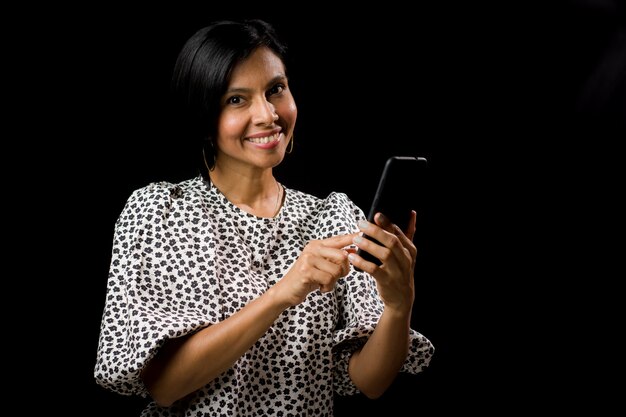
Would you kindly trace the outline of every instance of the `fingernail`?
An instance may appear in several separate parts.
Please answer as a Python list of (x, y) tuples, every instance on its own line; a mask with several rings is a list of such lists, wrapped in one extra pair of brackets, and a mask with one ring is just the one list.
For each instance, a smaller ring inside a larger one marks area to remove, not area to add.
[(387, 226), (390, 223), (389, 220), (384, 214), (380, 213), (379, 216), (379, 220), (383, 226)]
[(363, 238), (361, 236), (357, 236), (353, 238), (353, 242), (358, 245), (360, 243), (361, 243)]
[(348, 256), (348, 260), (351, 262), (353, 262), (356, 258), (357, 257), (353, 254), (351, 252)]
[(360, 220), (358, 223), (358, 227), (361, 229), (367, 229), (369, 226), (368, 222), (364, 221), (365, 220)]

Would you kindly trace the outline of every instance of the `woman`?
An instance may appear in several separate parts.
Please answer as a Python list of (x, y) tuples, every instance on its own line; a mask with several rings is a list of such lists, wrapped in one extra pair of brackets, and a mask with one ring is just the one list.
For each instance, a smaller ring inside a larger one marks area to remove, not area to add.
[[(399, 371), (418, 373), (428, 365), (434, 349), (426, 338), (409, 327), (414, 296), (413, 271), (417, 252), (412, 240), (415, 227), (415, 212), (406, 235), (379, 215), (374, 225), (365, 221), (364, 213), (342, 193), (331, 193), (325, 200), (281, 185), (271, 173), (292, 146), (297, 109), (289, 88), (284, 58), (285, 50), (269, 24), (258, 20), (240, 22), (220, 21), (199, 31), (188, 40), (178, 58), (173, 78), (175, 91), (183, 100), (192, 130), (205, 141), (203, 151), (205, 169), (198, 177), (176, 184), (160, 182), (138, 189), (131, 195), (116, 224), (105, 309), (102, 321), (95, 375), (97, 383), (121, 394), (150, 396), (152, 401), (141, 415), (149, 416), (246, 415), (332, 416), (333, 394), (347, 395), (359, 392), (376, 399), (387, 389)], [(383, 261), (380, 267), (357, 256), (356, 248), (364, 249)], [(384, 244), (362, 238), (364, 233)]]

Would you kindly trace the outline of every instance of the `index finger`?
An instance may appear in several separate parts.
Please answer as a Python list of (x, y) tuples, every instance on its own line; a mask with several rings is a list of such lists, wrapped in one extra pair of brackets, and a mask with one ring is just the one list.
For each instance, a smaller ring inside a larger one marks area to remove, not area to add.
[(325, 239), (320, 242), (323, 246), (335, 248), (339, 249), (352, 244), (354, 237), (358, 236), (361, 233), (359, 232), (349, 234), (333, 236)]
[(412, 209), (410, 220), (406, 230), (403, 231), (406, 236), (409, 240), (413, 241), (414, 236), (416, 229), (416, 211)]

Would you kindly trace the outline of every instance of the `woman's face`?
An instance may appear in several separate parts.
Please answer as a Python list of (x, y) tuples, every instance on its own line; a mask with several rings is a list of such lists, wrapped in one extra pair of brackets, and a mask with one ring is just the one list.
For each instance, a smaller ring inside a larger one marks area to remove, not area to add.
[(259, 168), (269, 168), (278, 165), (284, 157), (289, 141), (292, 136), (297, 116), (297, 107), (289, 89), (284, 66), (280, 58), (267, 47), (259, 47), (249, 57), (234, 67), (227, 90), (221, 101), (221, 112), (218, 120), (217, 143), (217, 164), (232, 163), (247, 165)]

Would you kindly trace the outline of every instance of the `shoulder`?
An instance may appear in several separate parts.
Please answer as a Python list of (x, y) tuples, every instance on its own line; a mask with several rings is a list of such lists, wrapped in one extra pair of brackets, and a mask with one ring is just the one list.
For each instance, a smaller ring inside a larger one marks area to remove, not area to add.
[(339, 233), (351, 233), (358, 230), (357, 221), (365, 217), (362, 210), (356, 205), (346, 193), (338, 192), (331, 192), (324, 199), (301, 191), (290, 190), (294, 204), (301, 212), (301, 217), (306, 218), (316, 231), (316, 236), (325, 237)]
[(309, 206), (312, 208), (316, 208), (319, 210), (323, 210), (334, 207), (352, 209), (356, 207), (356, 206), (347, 194), (339, 192), (332, 192), (324, 198), (319, 197), (299, 190), (289, 189), (290, 194), (294, 202), (299, 205)]
[(177, 183), (165, 181), (153, 182), (140, 188), (134, 190), (130, 196), (128, 201), (136, 201), (156, 203), (163, 200), (177, 199), (185, 197), (199, 197), (203, 186), (202, 180), (199, 176), (191, 179), (186, 180)]
[(146, 214), (163, 215), (170, 210), (173, 205), (183, 204), (187, 204), (201, 201), (203, 183), (200, 177), (190, 179), (176, 183), (167, 181), (153, 182), (146, 185), (133, 191), (127, 200), (123, 212), (122, 216), (129, 216)]

